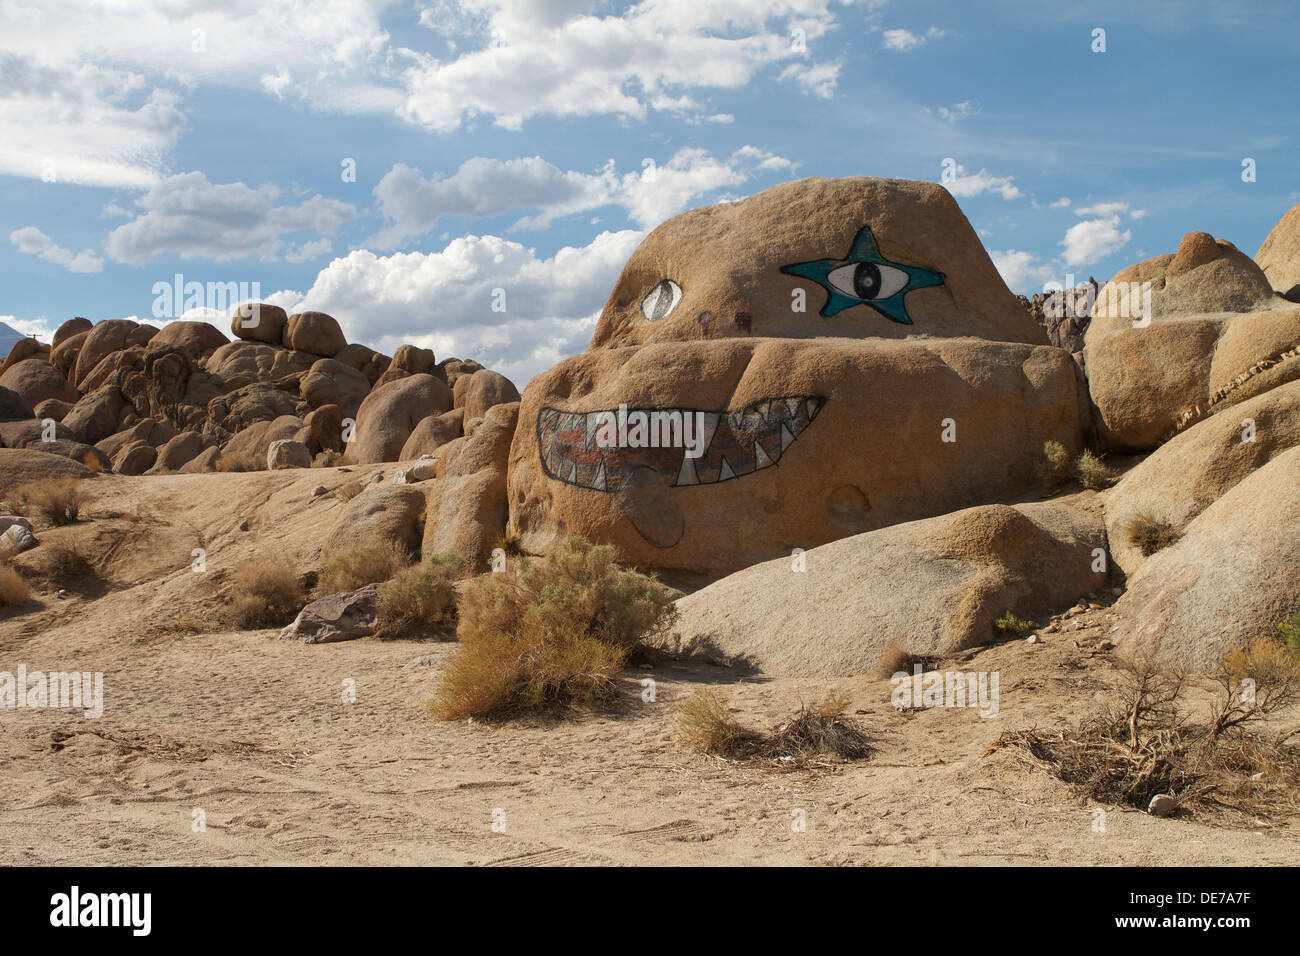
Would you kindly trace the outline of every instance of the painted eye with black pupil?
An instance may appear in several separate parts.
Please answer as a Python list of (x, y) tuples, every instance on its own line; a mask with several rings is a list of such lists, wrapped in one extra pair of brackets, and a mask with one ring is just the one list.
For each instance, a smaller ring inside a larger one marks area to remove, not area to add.
[(854, 292), (859, 298), (868, 300), (876, 298), (880, 290), (881, 284), (881, 277), (879, 268), (873, 263), (863, 262), (857, 264), (853, 277), (853, 286)]
[(890, 265), (867, 261), (843, 264), (830, 271), (827, 278), (832, 287), (845, 296), (851, 296), (859, 301), (870, 302), (889, 298), (904, 288), (908, 281), (908, 275), (900, 269)]

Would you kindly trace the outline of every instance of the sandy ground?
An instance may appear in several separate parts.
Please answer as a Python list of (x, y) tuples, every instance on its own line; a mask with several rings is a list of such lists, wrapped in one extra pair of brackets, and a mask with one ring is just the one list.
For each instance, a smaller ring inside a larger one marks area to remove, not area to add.
[[(0, 710), (0, 864), (394, 864), (560, 865), (591, 864), (1289, 864), (1300, 845), (1297, 825), (1226, 829), (1109, 807), (1100, 832), (1095, 806), (988, 746), (1006, 729), (1063, 726), (1098, 704), (1114, 671), (1079, 633), (1049, 634), (1042, 645), (1008, 644), (969, 652), (944, 666), (1000, 673), (1000, 714), (987, 720), (971, 709), (893, 710), (889, 682), (862, 678), (836, 682), (771, 679), (701, 662), (667, 663), (630, 672), (626, 704), (613, 712), (564, 721), (445, 723), (429, 719), (424, 710), (454, 644), (364, 640), (316, 647), (278, 641), (274, 631), (198, 634), (168, 628), (176, 622), (209, 620), (222, 602), (229, 570), (253, 554), (276, 554), (310, 568), (342, 500), (312, 489), (339, 486), (373, 470), (97, 479), (91, 522), (41, 535), (45, 542), (76, 538), (106, 581), (100, 594), (41, 597), (40, 609), (0, 614), (0, 669), (103, 671), (106, 703), (99, 720), (66, 710)], [(765, 728), (836, 687), (849, 694), (878, 751), (866, 762), (786, 772), (694, 755), (675, 743), (672, 704), (702, 685), (718, 686), (742, 719)], [(207, 572), (189, 568), (195, 546), (207, 549)], [(640, 680), (655, 681), (655, 701), (642, 702)], [(1110, 626), (1108, 611), (1099, 611), (1093, 635)], [(426, 654), (431, 665), (405, 666)]]

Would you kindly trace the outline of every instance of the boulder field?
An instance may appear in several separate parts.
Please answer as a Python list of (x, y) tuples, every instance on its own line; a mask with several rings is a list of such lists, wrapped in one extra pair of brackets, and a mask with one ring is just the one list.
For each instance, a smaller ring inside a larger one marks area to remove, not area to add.
[[(100, 471), (118, 471), (127, 474), (306, 467), (341, 456), (352, 464), (397, 460), (412, 433), (419, 431), (421, 453), (430, 453), (463, 434), (464, 411), (479, 419), (493, 406), (518, 401), (519, 393), (505, 377), (474, 362), (451, 358), (436, 363), (433, 351), (403, 344), (392, 358), (347, 340), (337, 320), (322, 311), (288, 315), (279, 306), (247, 302), (233, 310), (230, 326), (233, 340), (206, 322), (173, 321), (160, 328), (130, 320), (70, 320), (57, 330), (49, 347), (29, 338), (14, 344), (0, 368), (0, 447), (34, 449), (75, 458)], [(458, 394), (451, 387), (464, 378)]]
[[(1033, 619), (1118, 587), (1119, 639), (1157, 643), (1197, 668), (1300, 608), (1293, 524), (1300, 403), (1300, 206), (1286, 213), (1252, 260), (1225, 239), (1190, 231), (1174, 251), (1125, 267), (1107, 282), (1071, 290), (1069, 323), (1047, 316), (1048, 299), (1013, 297), (952, 195), (935, 183), (850, 177), (790, 181), (740, 201), (691, 210), (660, 224), (635, 249), (610, 292), (587, 348), (532, 379), (522, 393), (500, 373), (410, 344), (387, 356), (347, 339), (331, 315), (246, 302), (231, 314), (231, 338), (204, 322), (69, 321), (48, 344), (20, 340), (0, 367), (0, 476), (12, 480), (101, 473), (198, 475), (215, 470), (350, 469), (355, 490), (336, 523), (321, 529), (322, 555), (375, 536), (427, 554), (455, 550), (474, 571), (486, 571), (497, 548), (540, 555), (575, 535), (613, 545), (621, 559), (685, 588), (677, 640), (791, 675), (838, 676), (872, 671), (887, 655), (939, 655), (993, 639), (993, 620), (1008, 612)], [(1046, 469), (1045, 444), (1124, 457), (1114, 488), (1065, 495)], [(1170, 532), (1160, 551), (1141, 547), (1134, 525), (1158, 519)], [(394, 474), (370, 466), (409, 462)]]

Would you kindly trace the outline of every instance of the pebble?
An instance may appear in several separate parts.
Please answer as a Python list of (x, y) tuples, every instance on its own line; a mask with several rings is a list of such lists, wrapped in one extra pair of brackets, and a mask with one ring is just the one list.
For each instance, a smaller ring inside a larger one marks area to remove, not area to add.
[(1172, 795), (1166, 794), (1158, 794), (1152, 797), (1148, 807), (1148, 813), (1154, 816), (1161, 817), (1166, 817), (1172, 814), (1178, 807), (1178, 802)]

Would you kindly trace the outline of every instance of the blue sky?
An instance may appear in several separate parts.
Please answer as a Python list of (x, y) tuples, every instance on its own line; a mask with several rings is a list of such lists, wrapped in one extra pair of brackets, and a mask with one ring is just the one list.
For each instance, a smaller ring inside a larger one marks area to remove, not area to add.
[[(946, 159), (957, 177), (947, 182), (1013, 291), (1033, 292), (1069, 276), (1106, 278), (1133, 261), (1175, 249), (1181, 234), (1203, 229), (1253, 255), (1270, 228), (1300, 197), (1293, 6), (1286, 4), (831, 2), (827, 0), (669, 0), (631, 5), (570, 0), (381, 3), (370, 0), (87, 3), (68, 0), (6, 0), (0, 17), (0, 322), (44, 336), (71, 315), (168, 321), (188, 304), (154, 315), (156, 282), (241, 283), (273, 302), (334, 313), (350, 339), (388, 352), (405, 341), (485, 362), (521, 381), (584, 347), (621, 265), (646, 231), (680, 210), (745, 195), (798, 176), (872, 175), (941, 181)], [(505, 289), (506, 312), (493, 312), (493, 290)], [(1254, 159), (1255, 182), (1242, 181), (1243, 159)], [(1105, 52), (1093, 52), (1095, 29), (1105, 30)]]

